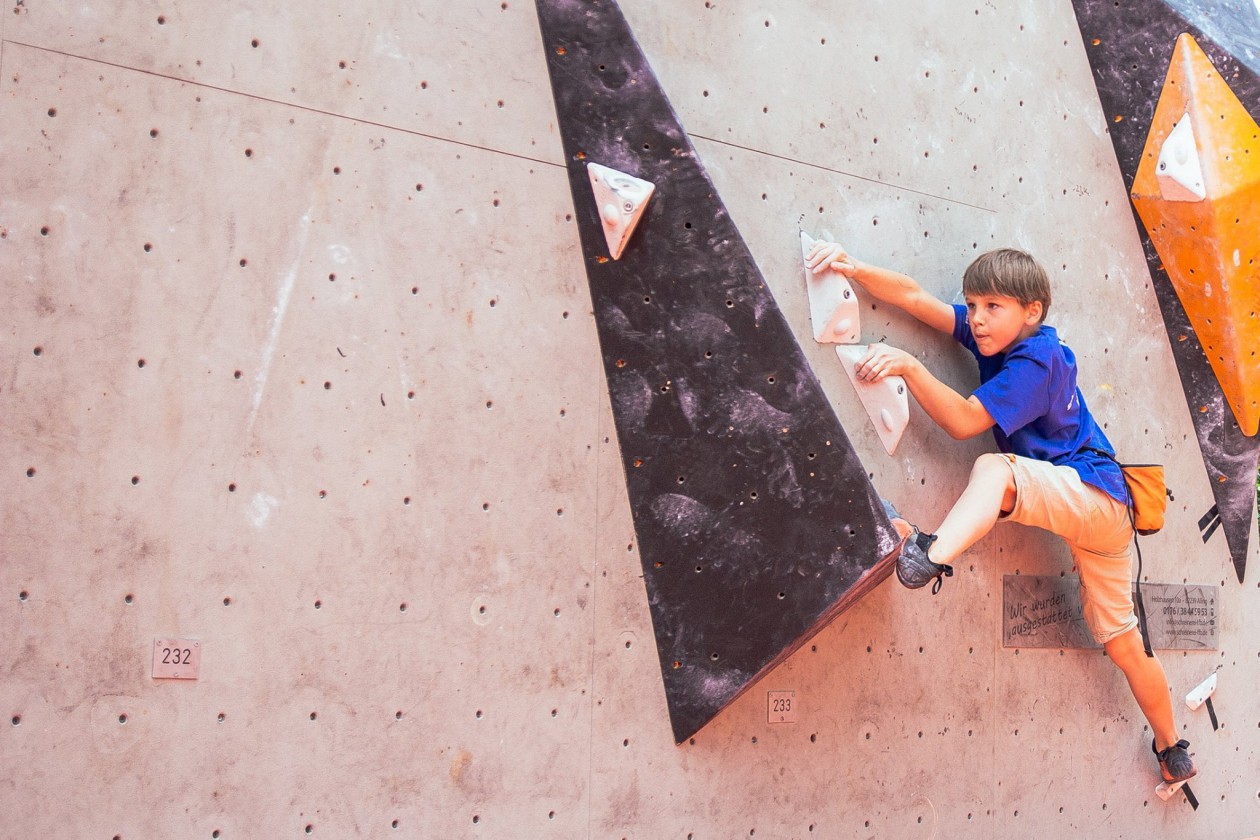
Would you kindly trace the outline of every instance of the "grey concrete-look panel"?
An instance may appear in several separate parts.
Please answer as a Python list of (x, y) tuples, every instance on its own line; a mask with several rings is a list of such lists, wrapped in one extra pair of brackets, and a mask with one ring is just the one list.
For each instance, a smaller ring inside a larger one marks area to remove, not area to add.
[(227, 6), (179, 1), (116, 5), (16, 3), (5, 23), (6, 40), (269, 100), (347, 116), (393, 128), (544, 160), (559, 158), (559, 141), (551, 132), (552, 112), (535, 18), (530, 3), (490, 0), (413, 4), (377, 2), (352, 6), (320, 0), (298, 4), (240, 3)]
[[(1001, 525), (964, 555), (939, 597), (882, 584), (683, 744), (673, 745), (638, 556), (535, 15), (525, 1), (343, 5), (25, 3), (0, 15), (0, 354), (0, 809), (5, 837), (383, 837), (604, 838), (1252, 837), (1260, 828), (1260, 589), (1237, 585), (1220, 535), (1203, 544), (1196, 522), (1212, 499), (1070, 2), (837, 4), (623, 0), (622, 9), (878, 490), (924, 528), (934, 528), (989, 439), (953, 442), (916, 407), (896, 456), (886, 456), (831, 349), (813, 344), (797, 233), (830, 231), (862, 257), (907, 271), (949, 300), (976, 253), (1012, 243), (1040, 256), (1057, 286), (1050, 319), (1079, 355), (1082, 392), (1126, 459), (1164, 462), (1175, 496), (1164, 532), (1143, 542), (1147, 580), (1219, 585), (1220, 651), (1163, 653), (1181, 728), (1196, 753), (1200, 809), (1157, 799), (1149, 736), (1121, 675), (1099, 651), (1002, 648), (1001, 576), (1071, 574), (1061, 542), (1021, 525)], [(976, 383), (970, 359), (886, 307), (864, 308), (864, 336), (907, 347), (964, 392)], [(154, 638), (199, 639), (203, 664), (195, 682), (150, 679)], [(1217, 669), (1219, 731), (1181, 698)], [(796, 723), (768, 722), (767, 692), (796, 691)]]

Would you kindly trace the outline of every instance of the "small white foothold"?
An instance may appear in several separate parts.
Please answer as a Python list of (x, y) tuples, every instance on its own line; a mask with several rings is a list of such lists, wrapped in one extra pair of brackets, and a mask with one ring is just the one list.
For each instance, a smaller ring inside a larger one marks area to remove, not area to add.
[(1185, 113), (1161, 144), (1157, 165), (1157, 178), (1163, 198), (1170, 201), (1184, 201), (1191, 202), (1204, 200), (1207, 195), (1203, 180), (1204, 176), (1190, 115)]
[(1217, 687), (1218, 677), (1218, 673), (1214, 672), (1185, 696), (1188, 709), (1197, 710), (1215, 691)]
[(897, 425), (891, 413), (886, 409), (882, 409), (880, 412), (880, 418), (885, 428), (890, 432), (896, 431)]
[(610, 203), (604, 205), (602, 213), (605, 224), (611, 226), (616, 224), (620, 217), (620, 213), (617, 207)]

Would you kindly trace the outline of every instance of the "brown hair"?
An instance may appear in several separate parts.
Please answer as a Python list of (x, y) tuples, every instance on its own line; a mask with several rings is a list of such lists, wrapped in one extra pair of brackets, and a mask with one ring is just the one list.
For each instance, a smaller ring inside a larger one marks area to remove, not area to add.
[(999, 295), (1015, 298), (1023, 307), (1035, 301), (1042, 302), (1041, 322), (1045, 321), (1051, 302), (1051, 289), (1047, 273), (1030, 254), (1018, 249), (998, 249), (981, 255), (968, 266), (963, 277), (963, 295)]

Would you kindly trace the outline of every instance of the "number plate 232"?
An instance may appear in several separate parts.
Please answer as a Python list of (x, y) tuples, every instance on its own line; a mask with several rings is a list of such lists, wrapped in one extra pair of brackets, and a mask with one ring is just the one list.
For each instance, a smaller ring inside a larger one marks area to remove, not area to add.
[(199, 678), (201, 659), (200, 642), (196, 640), (164, 639), (155, 639), (152, 664), (152, 679), (174, 679), (195, 680)]

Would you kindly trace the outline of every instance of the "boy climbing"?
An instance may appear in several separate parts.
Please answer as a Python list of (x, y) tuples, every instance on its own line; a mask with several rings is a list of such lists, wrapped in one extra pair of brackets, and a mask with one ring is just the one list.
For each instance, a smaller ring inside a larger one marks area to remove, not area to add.
[[(880, 300), (900, 308), (928, 326), (951, 335), (976, 357), (981, 385), (967, 398), (939, 380), (915, 356), (883, 344), (873, 344), (854, 370), (859, 379), (873, 383), (893, 374), (901, 377), (926, 414), (955, 439), (968, 439), (992, 428), (1000, 452), (981, 455), (974, 463), (967, 486), (932, 535), (911, 527), (897, 560), (897, 578), (909, 589), (932, 583), (934, 593), (953, 572), (950, 563), (1001, 521), (1017, 522), (1053, 532), (1066, 540), (1079, 573), (1085, 623), (1124, 675), (1155, 736), (1152, 744), (1164, 782), (1179, 783), (1196, 775), (1187, 742), (1178, 736), (1166, 675), (1158, 659), (1145, 653), (1131, 594), (1132, 533), (1125, 487), (1109, 441), (1091, 415), (1078, 388), (1075, 355), (1044, 322), (1052, 297), (1046, 271), (1027, 253), (1007, 248), (980, 255), (963, 273), (964, 305), (947, 305), (904, 274), (858, 261), (836, 243), (818, 242), (806, 261), (814, 273), (835, 269)], [(890, 517), (901, 519), (889, 505)]]

